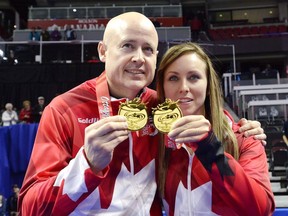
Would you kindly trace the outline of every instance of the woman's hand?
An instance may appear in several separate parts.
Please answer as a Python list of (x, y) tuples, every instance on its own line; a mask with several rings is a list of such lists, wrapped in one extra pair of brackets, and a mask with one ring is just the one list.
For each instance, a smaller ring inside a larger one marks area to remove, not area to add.
[(195, 142), (199, 141), (205, 137), (211, 129), (211, 125), (209, 121), (202, 115), (189, 115), (181, 118), (175, 121), (172, 125), (171, 130), (168, 134), (168, 137), (173, 140), (177, 143), (191, 142)]

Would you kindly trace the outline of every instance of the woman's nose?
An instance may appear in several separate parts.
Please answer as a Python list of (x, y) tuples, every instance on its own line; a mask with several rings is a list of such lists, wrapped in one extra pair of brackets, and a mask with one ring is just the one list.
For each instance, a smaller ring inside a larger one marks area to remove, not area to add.
[(189, 92), (189, 88), (186, 82), (184, 80), (181, 84), (180, 91), (180, 93), (184, 93), (185, 91), (185, 93)]

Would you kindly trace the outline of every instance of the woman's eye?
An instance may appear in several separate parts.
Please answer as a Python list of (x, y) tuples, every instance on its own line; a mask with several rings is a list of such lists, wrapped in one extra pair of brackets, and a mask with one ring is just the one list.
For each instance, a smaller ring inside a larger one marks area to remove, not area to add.
[(188, 78), (191, 80), (195, 80), (201, 78), (197, 75), (192, 75)]
[(177, 81), (178, 79), (178, 77), (176, 76), (171, 76), (171, 78), (170, 76), (168, 80), (171, 81)]

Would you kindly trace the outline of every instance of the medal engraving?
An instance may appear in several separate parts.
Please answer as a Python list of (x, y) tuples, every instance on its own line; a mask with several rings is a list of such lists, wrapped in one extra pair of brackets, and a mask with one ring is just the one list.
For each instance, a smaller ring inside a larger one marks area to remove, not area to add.
[(126, 101), (125, 103), (121, 103), (120, 106), (118, 113), (118, 115), (121, 115), (126, 117), (128, 124), (128, 129), (132, 131), (137, 131), (143, 128), (147, 123), (148, 119), (148, 115), (146, 110), (146, 106), (145, 104), (140, 102), (140, 98), (136, 98), (131, 101)]
[(156, 109), (155, 107), (153, 110), (153, 119), (155, 127), (161, 132), (163, 133), (167, 133), (171, 130), (171, 126), (173, 122), (182, 117), (182, 113), (181, 110), (177, 104), (177, 102), (175, 102), (169, 99), (166, 99), (163, 103), (158, 105)]

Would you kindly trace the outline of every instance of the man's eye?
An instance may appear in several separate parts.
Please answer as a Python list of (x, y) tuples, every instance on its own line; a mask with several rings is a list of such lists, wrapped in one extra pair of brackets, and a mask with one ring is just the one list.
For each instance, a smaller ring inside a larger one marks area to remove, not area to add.
[(123, 48), (132, 48), (133, 47), (132, 44), (125, 44), (124, 43)]
[(144, 51), (148, 53), (152, 53), (150, 54), (154, 53), (153, 49), (151, 47), (147, 47), (143, 49), (145, 50)]

